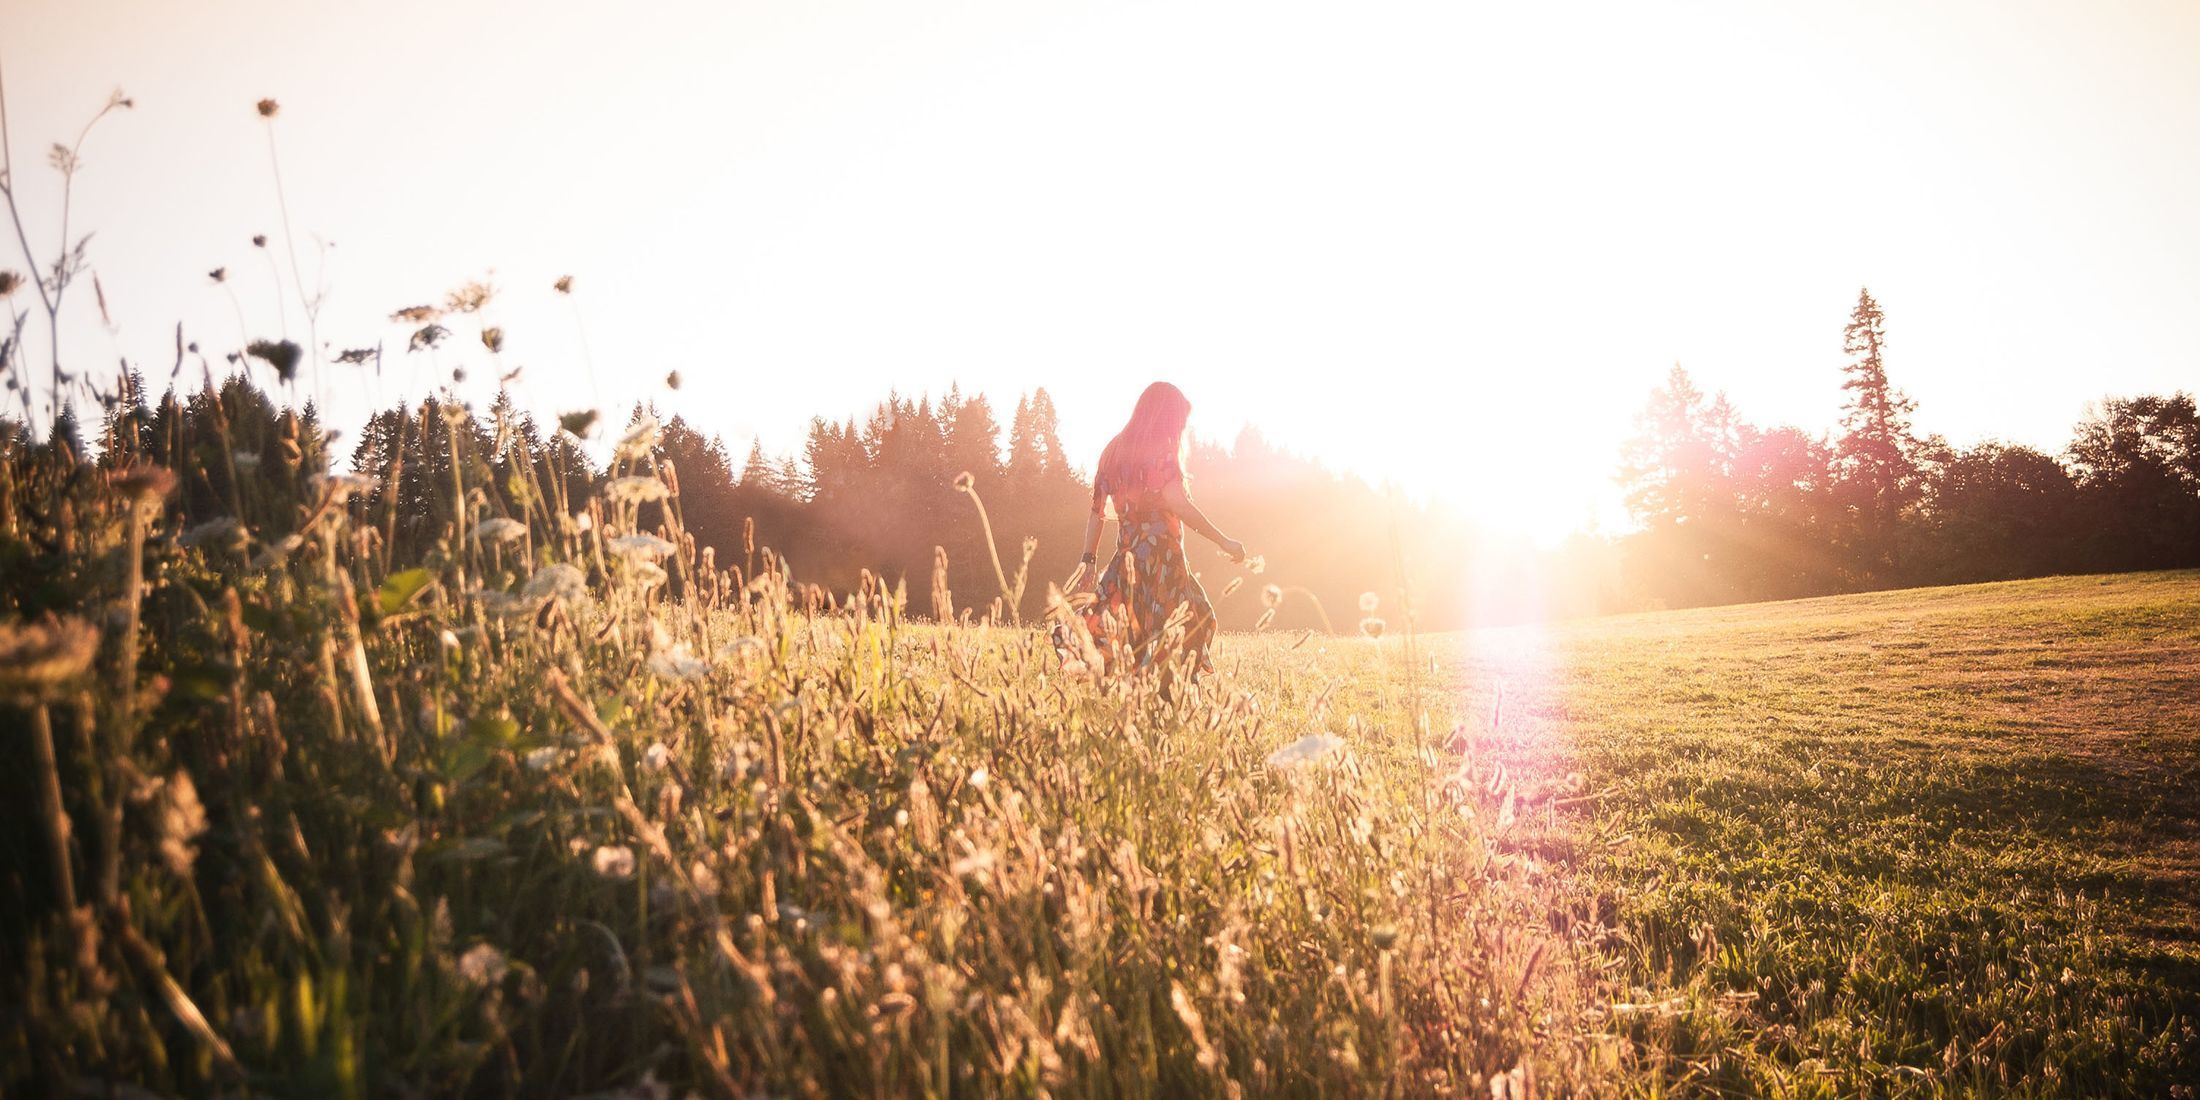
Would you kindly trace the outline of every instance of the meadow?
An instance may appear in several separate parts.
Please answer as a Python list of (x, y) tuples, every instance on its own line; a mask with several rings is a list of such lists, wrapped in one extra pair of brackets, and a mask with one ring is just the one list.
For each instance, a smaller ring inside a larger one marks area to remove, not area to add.
[(0, 843), (0, 1078), (10, 1094), (551, 1095), (973, 1095), (2164, 1094), (2198, 1077), (2193, 699), (2200, 698), (2200, 575), (2152, 574), (1923, 590), (1433, 636), (1228, 635), (1204, 684), (1081, 676), (1011, 614), (918, 622), (895, 577), (831, 596), (759, 545), (724, 565), (697, 551), (643, 426), (600, 486), (512, 486), (516, 512), (469, 485), (425, 561), (390, 561), (357, 477), (272, 468), (231, 485), (235, 519), (177, 529), (167, 470), (99, 468), (19, 444), (0, 452), (10, 611), (0, 641), (8, 805), (30, 808)]

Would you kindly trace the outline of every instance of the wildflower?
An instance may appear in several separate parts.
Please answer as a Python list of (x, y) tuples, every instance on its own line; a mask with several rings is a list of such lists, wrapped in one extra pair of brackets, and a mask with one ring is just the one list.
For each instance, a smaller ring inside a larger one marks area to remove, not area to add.
[(681, 385), (681, 373), (677, 370), (673, 370), (668, 373), (665, 380), (666, 385), (669, 389), (677, 391)]
[(423, 324), (437, 320), (443, 315), (443, 311), (431, 305), (418, 305), (397, 310), (390, 315), (390, 320), (395, 323), (412, 324)]
[(480, 335), (481, 341), (486, 348), (493, 353), (499, 353), (503, 350), (504, 338), (503, 329), (499, 326), (490, 326), (482, 329)]
[(362, 365), (371, 360), (378, 358), (379, 353), (378, 349), (362, 348), (352, 348), (339, 353), (333, 360), (337, 363), (347, 365)]
[(374, 477), (360, 474), (337, 474), (313, 479), (317, 488), (327, 493), (332, 503), (339, 504), (353, 496), (372, 492), (379, 482)]
[(264, 548), (252, 561), (251, 568), (255, 570), (266, 569), (282, 562), (303, 544), (302, 536), (293, 533)]
[(523, 763), (529, 770), (539, 772), (547, 771), (558, 762), (562, 752), (557, 746), (546, 746), (529, 751), (523, 758)]
[(525, 536), (527, 529), (525, 523), (506, 517), (495, 517), (478, 522), (468, 535), (475, 542), (487, 542), (501, 544), (516, 541)]
[(1371, 616), (1362, 619), (1359, 625), (1362, 634), (1372, 639), (1378, 639), (1382, 637), (1387, 625), (1383, 619)]
[(1263, 556), (1256, 555), (1247, 558), (1242, 564), (1250, 574), (1257, 575), (1264, 573), (1265, 569), (1265, 560)]
[(586, 577), (579, 568), (569, 563), (559, 562), (541, 568), (535, 571), (522, 586), (521, 595), (531, 600), (556, 599), (568, 602), (576, 602), (587, 597)]
[(260, 340), (249, 343), (246, 350), (250, 356), (267, 361), (277, 372), (280, 379), (286, 383), (292, 381), (302, 356), (302, 349), (295, 342), (287, 340), (277, 341)]
[(969, 784), (975, 789), (982, 790), (986, 789), (990, 781), (989, 770), (981, 766), (971, 772), (968, 779)]
[(446, 628), (439, 632), (438, 640), (441, 647), (447, 650), (455, 651), (461, 649), (461, 643), (457, 634)]
[(140, 463), (109, 475), (110, 485), (119, 492), (141, 501), (157, 501), (171, 494), (177, 486), (178, 479), (172, 471), (156, 465)]
[(1270, 754), (1266, 759), (1266, 763), (1271, 769), (1285, 770), (1319, 760), (1341, 749), (1344, 744), (1343, 739), (1328, 733), (1310, 735), (1283, 747)]
[(975, 483), (974, 475), (968, 471), (963, 471), (956, 476), (952, 484), (957, 492), (969, 493), (973, 491)]
[(439, 324), (430, 323), (417, 330), (409, 339), (409, 350), (415, 352), (438, 347), (449, 335), (449, 330)]
[(601, 876), (616, 880), (623, 880), (633, 877), (636, 865), (635, 856), (631, 849), (623, 845), (598, 846), (593, 853), (592, 864), (595, 872)]
[(270, 119), (276, 116), (280, 108), (276, 100), (272, 98), (263, 98), (257, 102), (257, 111), (260, 117)]
[(1378, 596), (1374, 591), (1363, 592), (1359, 599), (1359, 608), (1363, 615), (1371, 615), (1378, 609), (1380, 601)]
[[(0, 298), (9, 297), (26, 282), (24, 277), (16, 271), (0, 269)], [(221, 273), (218, 268), (215, 274), (217, 282)]]
[(638, 457), (647, 454), (659, 437), (660, 425), (654, 416), (643, 414), (632, 424), (618, 442), (617, 451), (619, 457)]
[(445, 306), (447, 312), (462, 313), (474, 313), (485, 307), (495, 294), (495, 288), (484, 280), (472, 280), (447, 294)]
[[(226, 267), (217, 267), (208, 273), (210, 281), (216, 284), (220, 284), (226, 282)], [(14, 274), (11, 272), (0, 273), (0, 281), (4, 281), (5, 277)]]
[(572, 530), (578, 534), (585, 534), (594, 528), (594, 518), (592, 513), (583, 512), (573, 515), (570, 519)]
[(669, 488), (657, 478), (644, 476), (629, 476), (615, 479), (605, 486), (605, 496), (616, 504), (661, 502), (669, 497)]
[(646, 534), (633, 534), (610, 539), (607, 545), (613, 553), (631, 562), (642, 562), (660, 560), (672, 554), (676, 548), (672, 542), (658, 536)]
[(539, 601), (497, 590), (482, 589), (468, 594), (478, 601), (485, 613), (501, 618), (514, 618), (531, 615), (539, 609)]
[(207, 831), (207, 819), (189, 772), (179, 770), (162, 784), (158, 816), (160, 837), (159, 848), (162, 858), (172, 872), (181, 877), (189, 877), (196, 855), (195, 840)]
[(657, 772), (665, 770), (670, 765), (671, 755), (670, 751), (662, 742), (652, 742), (642, 754), (641, 766), (645, 771)]
[(573, 279), (572, 275), (565, 275), (558, 278), (553, 285), (554, 290), (561, 294), (570, 295), (572, 291)]
[(1272, 583), (1265, 586), (1262, 591), (1262, 602), (1264, 607), (1271, 610), (1278, 608), (1282, 602), (1284, 594), (1282, 588), (1278, 585)]
[(49, 617), (35, 622), (12, 621), (0, 623), (0, 696), (31, 693), (36, 689), (53, 687), (75, 679), (89, 668), (99, 646), (99, 630), (81, 619)]
[(461, 977), (470, 984), (478, 986), (488, 986), (502, 980), (508, 970), (507, 957), (503, 951), (487, 943), (475, 945), (458, 959), (457, 968)]
[(229, 516), (223, 516), (195, 525), (182, 533), (179, 540), (184, 547), (197, 547), (210, 544), (234, 545), (242, 543), (245, 538), (244, 530), (238, 520)]
[(585, 438), (593, 426), (599, 415), (595, 409), (563, 413), (558, 420), (560, 428), (576, 438)]
[(450, 401), (442, 405), (442, 415), (447, 425), (455, 429), (466, 424), (470, 413), (462, 402)]
[(708, 663), (694, 656), (687, 643), (682, 643), (652, 654), (646, 663), (652, 672), (665, 679), (691, 681), (704, 677), (709, 671)]
[(264, 249), (267, 245), (268, 237), (264, 234), (256, 234), (250, 239), (254, 247)]

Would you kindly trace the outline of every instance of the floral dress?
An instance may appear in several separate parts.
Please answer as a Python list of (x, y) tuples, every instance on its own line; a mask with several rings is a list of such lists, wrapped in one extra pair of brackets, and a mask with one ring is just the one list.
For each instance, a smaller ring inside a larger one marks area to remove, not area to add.
[[(1192, 655), (1195, 671), (1213, 671), (1208, 650), (1216, 630), (1215, 612), (1186, 560), (1180, 519), (1165, 506), (1157, 489), (1131, 494), (1115, 494), (1118, 517), (1118, 545), (1098, 579), (1094, 602), (1081, 611), (1087, 628), (1111, 669), (1152, 666), (1158, 659)], [(1095, 484), (1094, 507), (1097, 512), (1112, 493), (1105, 479)]]

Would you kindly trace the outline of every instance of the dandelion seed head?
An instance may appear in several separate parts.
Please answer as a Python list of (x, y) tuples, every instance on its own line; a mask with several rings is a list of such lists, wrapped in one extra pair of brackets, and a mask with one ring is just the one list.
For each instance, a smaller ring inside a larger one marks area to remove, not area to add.
[(1378, 595), (1371, 590), (1360, 594), (1358, 606), (1363, 615), (1371, 615), (1378, 609), (1380, 602)]
[(256, 107), (258, 115), (263, 118), (270, 119), (275, 118), (281, 108), (274, 98), (263, 98), (257, 102)]
[(641, 766), (644, 770), (652, 772), (662, 772), (669, 766), (671, 759), (671, 751), (662, 742), (652, 742), (641, 756)]
[(1262, 591), (1262, 602), (1264, 607), (1272, 610), (1278, 608), (1283, 600), (1284, 592), (1279, 585), (1271, 583), (1265, 586)]
[(953, 486), (957, 492), (968, 493), (972, 492), (975, 486), (974, 475), (968, 471), (963, 471), (954, 478)]

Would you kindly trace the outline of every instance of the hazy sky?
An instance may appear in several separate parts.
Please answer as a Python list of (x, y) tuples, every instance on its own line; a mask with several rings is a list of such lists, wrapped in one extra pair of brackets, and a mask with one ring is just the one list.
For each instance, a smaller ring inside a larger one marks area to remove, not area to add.
[[(226, 265), (251, 335), (305, 334), (297, 307), (277, 313), (281, 226), (256, 99), (277, 97), (282, 170), (309, 280), (315, 235), (330, 241), (322, 338), (337, 347), (386, 343), (385, 399), (463, 363), (473, 399), (494, 393), (493, 372), (469, 327), (431, 363), (384, 317), (491, 271), (523, 402), (543, 413), (654, 398), (730, 441), (793, 451), (811, 414), (858, 415), (890, 388), (937, 393), (956, 380), (1010, 408), (1016, 392), (1043, 384), (1058, 398), (1072, 455), (1088, 464), (1148, 380), (1174, 379), (1193, 397), (1197, 429), (1226, 439), (1250, 421), (1284, 445), (1460, 503), (1494, 526), (1544, 536), (1611, 513), (1614, 452), (1647, 392), (1677, 360), (1755, 419), (1825, 429), (1837, 416), (1841, 328), (1862, 284), (1886, 307), (1893, 377), (1919, 400), (1918, 426), (1963, 444), (1991, 436), (2059, 449), (2088, 400), (2200, 382), (2200, 3), (1497, 4), (653, 2), (649, 3), (0, 0), (0, 39), (20, 196), (39, 249), (51, 251), (58, 184), (44, 156), (121, 86), (138, 104), (92, 134), (74, 205), (120, 332), (108, 335), (84, 284), (62, 342), (71, 363), (108, 373), (119, 353), (166, 377), (176, 320), (211, 350), (239, 343), (238, 311), (205, 272)], [(374, 386), (351, 370), (331, 382), (332, 421), (350, 427)]]

